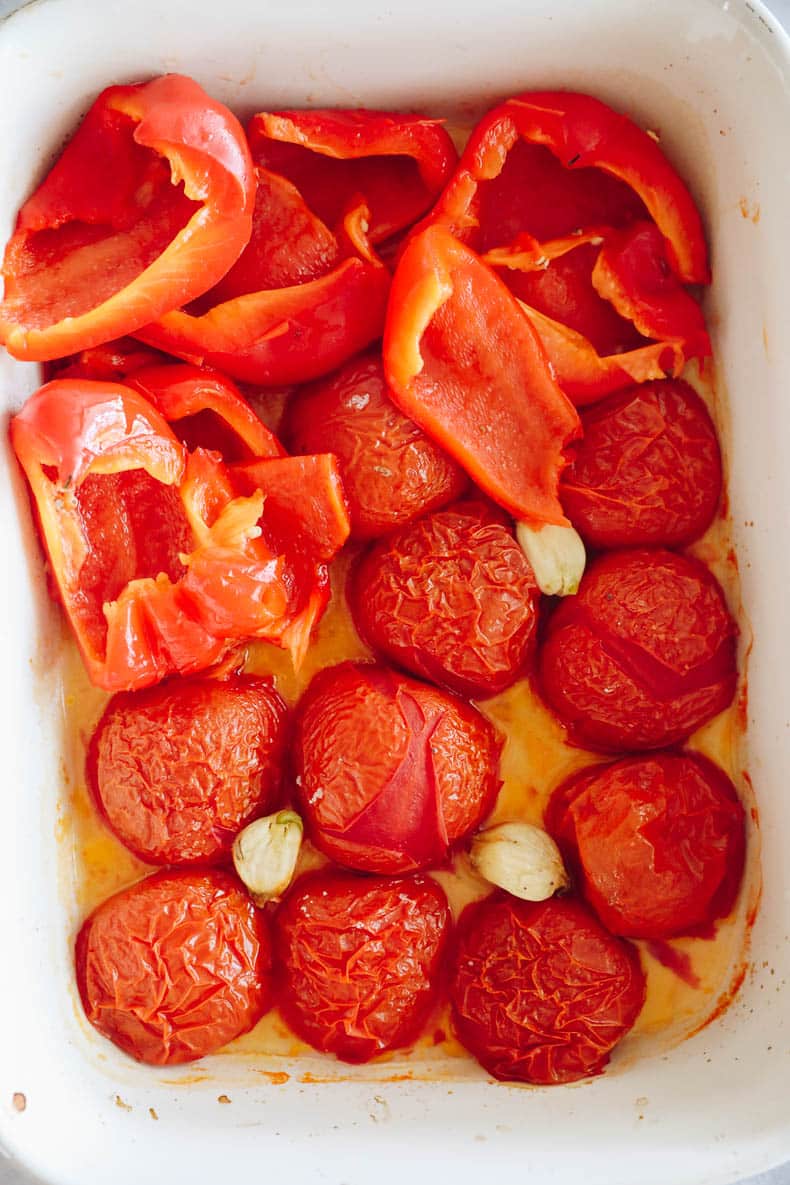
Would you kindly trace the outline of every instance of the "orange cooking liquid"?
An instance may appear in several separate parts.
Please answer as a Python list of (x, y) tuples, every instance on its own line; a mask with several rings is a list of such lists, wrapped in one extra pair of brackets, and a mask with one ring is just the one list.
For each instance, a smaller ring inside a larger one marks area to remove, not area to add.
[[(718, 924), (713, 939), (683, 938), (668, 944), (678, 954), (686, 957), (696, 980), (695, 987), (657, 960), (642, 942), (638, 944), (647, 978), (647, 1000), (635, 1027), (616, 1053), (616, 1062), (666, 1047), (699, 1028), (726, 998), (744, 965), (748, 926), (759, 889), (759, 864), (751, 787), (739, 758), (743, 724), (743, 686), (732, 706), (691, 738), (690, 747), (704, 753), (729, 773), (742, 795), (751, 832), (744, 886), (732, 915)], [(89, 684), (74, 645), (68, 641), (64, 658), (66, 704), (71, 724), (66, 757), (66, 796), (58, 825), (68, 892), (75, 902), (78, 921), (111, 894), (151, 871), (116, 840), (98, 816), (84, 782), (85, 746), (108, 698)], [(478, 705), (506, 737), (501, 766), (503, 785), (490, 821), (522, 819), (540, 825), (547, 800), (555, 786), (574, 770), (606, 758), (566, 744), (564, 730), (544, 706), (525, 679), (502, 694)], [(316, 671), (340, 661), (370, 656), (352, 626), (343, 590), (352, 554), (346, 554), (334, 563), (332, 599), (301, 671), (294, 673), (287, 653), (260, 642), (249, 647), (247, 670), (271, 675), (287, 703), (294, 705)], [(364, 1071), (366, 1080), (392, 1080), (392, 1061), (414, 1065), (413, 1076), (446, 1079), (457, 1074), (466, 1053), (454, 1038), (446, 1008), (441, 1008), (412, 1052), (386, 1055)], [(273, 1082), (286, 1081), (277, 1065), (309, 1049), (292, 1035), (276, 1011), (272, 1011), (247, 1035), (230, 1044), (218, 1057), (242, 1059)], [(737, 567), (733, 558), (729, 520), (720, 517), (691, 551), (708, 563), (725, 589), (732, 610), (740, 619)], [(456, 917), (465, 904), (484, 895), (491, 888), (474, 873), (464, 852), (454, 857), (452, 870), (431, 873), (444, 886)], [(352, 1070), (326, 1057), (326, 1081), (348, 1078)], [(324, 862), (324, 858), (306, 844), (299, 870)], [(711, 396), (692, 374), (696, 385), (711, 403)], [(742, 622), (742, 650), (749, 639)]]

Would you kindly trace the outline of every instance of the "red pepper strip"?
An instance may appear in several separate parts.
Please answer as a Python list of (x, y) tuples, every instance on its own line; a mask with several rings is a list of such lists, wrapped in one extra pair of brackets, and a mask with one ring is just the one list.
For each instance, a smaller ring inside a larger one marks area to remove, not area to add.
[[(229, 470), (216, 453), (200, 449), (189, 455), (153, 406), (140, 393), (116, 384), (64, 379), (46, 385), (30, 399), (11, 425), (12, 442), (31, 488), (54, 580), (93, 683), (109, 691), (143, 687), (174, 673), (191, 673), (217, 662), (237, 641), (256, 636), (294, 649), (297, 660), (303, 652), (305, 612), (312, 624), (327, 598), (320, 571), (310, 586), (299, 585), (301, 552), (297, 546), (272, 547), (265, 535), (264, 493), (258, 488), (239, 496)], [(305, 498), (307, 519), (314, 514), (312, 490)]]
[(148, 348), (131, 337), (126, 337), (82, 351), (68, 358), (55, 360), (49, 364), (49, 378), (86, 378), (99, 381), (123, 382), (127, 376), (144, 367), (159, 365), (168, 361), (167, 356), (158, 351)]
[(310, 207), (327, 225), (336, 226), (349, 200), (360, 194), (370, 210), (370, 240), (377, 244), (412, 223), (425, 212), (442, 189), (457, 161), (457, 151), (440, 121), (399, 114), (360, 110), (308, 110), (258, 114), (252, 118), (247, 132), (256, 163), (292, 179)]
[(383, 354), (386, 377), (395, 403), (466, 468), (473, 481), (517, 518), (531, 522), (566, 523), (557, 494), (559, 475), (566, 462), (563, 449), (581, 431), (577, 413), (554, 380), (540, 341), (508, 289), (478, 257), (441, 226), (427, 229), (409, 241), (395, 273), (384, 338)]
[[(174, 311), (137, 333), (142, 340), (195, 364), (208, 364), (246, 382), (273, 385), (304, 381), (327, 373), (381, 335), (390, 281), (389, 271), (374, 257), (362, 229), (368, 211), (358, 204), (345, 217), (341, 240), (333, 237), (335, 255), (326, 255), (327, 230), (310, 214), (297, 190), (285, 180), (266, 175), (266, 203), (259, 206), (250, 246), (230, 282), (252, 282), (258, 260), (262, 270), (261, 283), (286, 281), (286, 286), (266, 287), (211, 305), (212, 293), (202, 300), (198, 309)], [(322, 256), (330, 270), (314, 278), (309, 278)], [(272, 252), (277, 252), (276, 277), (265, 260)], [(289, 225), (300, 228), (297, 244), (291, 244)], [(340, 255), (346, 248), (352, 257), (341, 259)]]
[(561, 323), (546, 316), (535, 308), (518, 302), (537, 333), (562, 389), (577, 407), (593, 403), (610, 393), (633, 384), (680, 374), (687, 359), (683, 348), (679, 343), (654, 342), (640, 348), (622, 353), (603, 356), (599, 355), (589, 340), (581, 334)]
[(673, 274), (666, 259), (664, 239), (653, 223), (638, 223), (626, 230), (612, 233), (606, 239), (592, 271), (592, 283), (599, 295), (610, 302), (620, 315), (630, 320), (645, 337), (681, 344), (686, 358), (708, 357), (712, 350), (702, 311), (699, 305)]
[[(706, 245), (700, 217), (688, 189), (650, 136), (627, 118), (590, 96), (569, 92), (536, 92), (520, 94), (493, 109), (475, 128), (457, 169), (428, 220), (444, 224), (474, 243), (476, 228), (485, 235), (484, 183), (498, 178), (507, 165), (508, 157), (521, 138), (531, 144), (546, 146), (570, 173), (593, 167), (627, 184), (637, 195), (665, 238), (668, 258), (679, 279), (687, 283), (708, 283), (710, 279)], [(601, 210), (592, 221), (608, 221)], [(534, 225), (515, 228), (535, 232)], [(515, 230), (506, 237), (505, 243), (515, 238)], [(590, 223), (588, 216), (575, 224)], [(563, 228), (564, 233), (576, 228), (571, 225)], [(486, 241), (485, 247), (500, 245)]]
[(109, 88), (100, 95), (43, 183), (22, 208), (4, 257), (5, 298), (0, 310), (0, 339), (13, 356), (28, 360), (48, 360), (84, 349), (134, 331), (205, 292), (237, 259), (250, 236), (255, 188), (254, 171), (242, 128), (234, 116), (187, 77), (170, 74), (145, 84)]
[(552, 261), (563, 256), (583, 244), (602, 245), (606, 236), (612, 232), (607, 227), (594, 227), (572, 234), (541, 242), (526, 232), (521, 232), (510, 245), (492, 249), (482, 254), (481, 258), (492, 267), (502, 267), (507, 269), (527, 272), (547, 268)]
[(218, 450), (226, 462), (262, 457), (280, 457), (285, 451), (277, 439), (256, 415), (233, 383), (218, 372), (185, 364), (175, 363), (138, 369), (128, 380), (128, 385), (144, 394), (168, 423), (176, 426), (177, 435), (192, 451), (199, 446)]

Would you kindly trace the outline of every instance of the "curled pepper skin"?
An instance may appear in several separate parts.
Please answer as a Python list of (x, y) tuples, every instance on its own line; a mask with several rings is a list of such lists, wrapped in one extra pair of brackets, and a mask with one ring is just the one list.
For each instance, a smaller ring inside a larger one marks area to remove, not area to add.
[(583, 411), (584, 434), (573, 460), (562, 476), (561, 497), (567, 516), (588, 544), (599, 549), (636, 546), (684, 546), (704, 533), (716, 513), (722, 486), (721, 456), (715, 428), (701, 397), (683, 380), (667, 380), (634, 386)]
[(612, 1050), (633, 1025), (645, 1000), (645, 980), (635, 948), (606, 932), (581, 903), (569, 898), (554, 898), (536, 904), (498, 893), (466, 908), (459, 921), (451, 959), (450, 988), (454, 1025), (460, 1041), (496, 1079), (546, 1085), (567, 1083), (602, 1073)]
[(173, 309), (136, 333), (143, 342), (195, 364), (211, 366), (242, 381), (269, 386), (307, 381), (327, 373), (381, 336), (391, 275), (372, 250), (367, 233), (367, 209), (359, 198), (344, 211), (342, 224), (332, 232), (308, 208), (300, 193), (287, 179), (259, 168), (252, 236), (237, 264), (216, 287), (190, 306)]
[(683, 740), (731, 703), (737, 683), (736, 649), (737, 627), (728, 611), (721, 588), (710, 572), (698, 560), (658, 549), (640, 549), (601, 556), (586, 570), (577, 595), (564, 601), (549, 620), (538, 661), (538, 681), (543, 698), (565, 726), (572, 742), (603, 751), (654, 749)]
[(461, 468), (393, 404), (390, 398), (379, 353), (371, 351), (352, 359), (332, 375), (296, 391), (288, 403), (283, 436), (294, 453), (333, 452), (340, 464), (351, 521), (351, 534), (356, 539), (375, 538), (460, 496), (467, 482)]
[(444, 187), (458, 159), (452, 140), (439, 120), (371, 110), (310, 109), (297, 111), (263, 112), (253, 116), (247, 131), (255, 163), (289, 178), (301, 192), (310, 208), (330, 227), (340, 220), (349, 199), (361, 194), (369, 210), (369, 232), (372, 243), (378, 243), (410, 225), (425, 212)]
[(316, 1048), (351, 1063), (363, 1063), (386, 1051), (407, 1045), (418, 1036), (436, 1002), (451, 919), (447, 900), (441, 887), (428, 877), (388, 878), (361, 878), (333, 871), (322, 871), (301, 877), (277, 912), (275, 923), (275, 949), (278, 1004), (287, 1022), (298, 1036)]
[(396, 268), (385, 329), (383, 351), (385, 374), (395, 403), (466, 469), (481, 489), (518, 519), (533, 523), (568, 524), (557, 496), (559, 475), (566, 462), (565, 449), (581, 430), (577, 413), (552, 376), (548, 361), (533, 328), (508, 290), (480, 258), (440, 226), (432, 226), (410, 240)]
[(732, 783), (723, 771), (699, 754), (659, 753), (581, 771), (555, 790), (546, 813), (546, 825), (576, 870), (583, 893), (605, 926), (620, 936), (661, 940), (697, 931), (730, 912), (740, 885), (745, 855), (744, 812)]
[(415, 675), (443, 685), (461, 695), (479, 699), (500, 693), (524, 673), (533, 647), (539, 595), (532, 570), (510, 527), (487, 505), (470, 501), (428, 515), (392, 534), (362, 556), (353, 573), (349, 589), (349, 599), (357, 629), (370, 646), (390, 662), (400, 665)]
[(228, 857), (235, 836), (253, 817), (273, 811), (278, 804), (286, 737), (286, 708), (270, 681), (245, 674), (227, 679), (195, 679), (170, 682), (152, 689), (113, 696), (91, 740), (87, 762), (88, 781), (99, 810), (120, 841), (142, 859), (161, 866), (216, 862)]
[(242, 127), (228, 109), (210, 98), (193, 80), (179, 75), (167, 75), (142, 84), (111, 87), (101, 93), (47, 177), (21, 209), (4, 257), (5, 298), (0, 309), (0, 339), (14, 358), (43, 361), (83, 350), (134, 331), (205, 292), (230, 268), (250, 238), (256, 178)]
[(236, 878), (218, 870), (200, 873), (183, 870), (156, 873), (109, 898), (84, 922), (76, 941), (77, 983), (86, 1017), (95, 1028), (128, 1055), (149, 1065), (173, 1065), (193, 1061), (214, 1052), (252, 1028), (272, 1004), (271, 938), (266, 918), (254, 906)]
[(394, 874), (413, 871), (443, 862), (449, 846), (473, 829), (491, 809), (500, 785), (497, 766), (502, 742), (494, 728), (476, 709), (453, 696), (379, 666), (345, 663), (317, 674), (298, 706), (293, 745), (293, 762), (303, 815), (313, 842), (332, 859), (354, 870)]

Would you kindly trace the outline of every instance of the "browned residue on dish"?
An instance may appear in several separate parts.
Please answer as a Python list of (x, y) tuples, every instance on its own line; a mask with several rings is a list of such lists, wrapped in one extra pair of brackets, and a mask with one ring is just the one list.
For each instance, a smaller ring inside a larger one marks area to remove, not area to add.
[(232, 1100), (227, 1094), (222, 1094), (217, 1097), (217, 1102), (222, 1105), (227, 1105), (231, 1104)]
[(274, 1071), (256, 1070), (255, 1072), (268, 1080), (271, 1084), (278, 1085), (282, 1085), (286, 1083), (290, 1080), (290, 1075), (282, 1071)]
[(21, 1092), (15, 1092), (12, 1097), (12, 1108), (19, 1113), (21, 1113), (25, 1111), (27, 1107), (27, 1102), (26, 1095)]
[(156, 1111), (153, 1107), (149, 1107), (149, 1115), (152, 1120), (158, 1121), (159, 1117)]
[(133, 1110), (132, 1106), (127, 1103), (122, 1099), (120, 1095), (116, 1094), (114, 1100), (116, 1107), (124, 1111), (129, 1112)]
[(738, 201), (740, 212), (743, 218), (747, 219), (756, 225), (759, 223), (761, 214), (760, 204), (757, 202), (750, 203), (747, 198), (743, 197)]

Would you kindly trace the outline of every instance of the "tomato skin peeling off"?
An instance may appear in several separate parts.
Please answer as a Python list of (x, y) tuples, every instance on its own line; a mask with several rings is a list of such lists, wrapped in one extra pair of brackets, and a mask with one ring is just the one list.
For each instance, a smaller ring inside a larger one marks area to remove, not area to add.
[(310, 838), (322, 851), (341, 864), (356, 870), (394, 874), (434, 866), (444, 861), (449, 847), (474, 828), (491, 809), (500, 785), (497, 766), (502, 741), (493, 727), (474, 707), (452, 695), (377, 665), (345, 663), (317, 674), (302, 699), (297, 712), (293, 750), (298, 793)]

